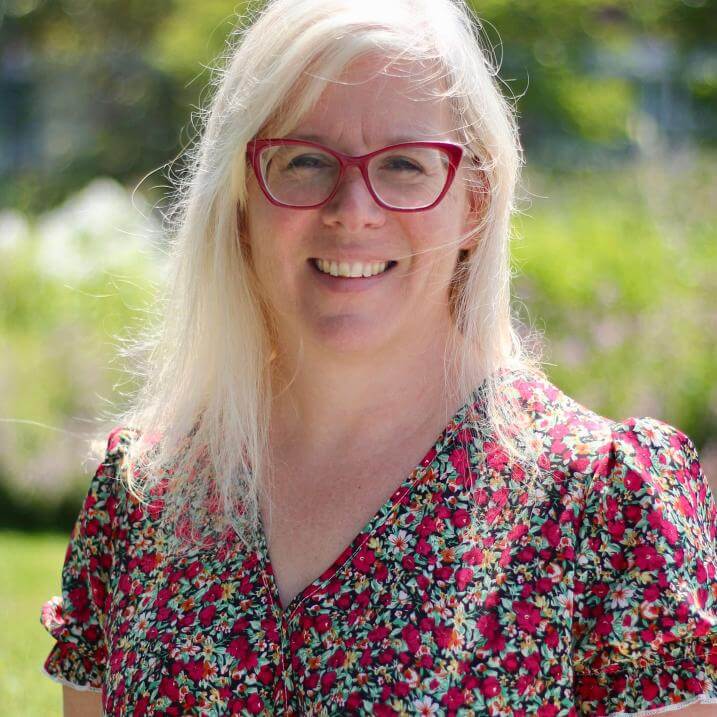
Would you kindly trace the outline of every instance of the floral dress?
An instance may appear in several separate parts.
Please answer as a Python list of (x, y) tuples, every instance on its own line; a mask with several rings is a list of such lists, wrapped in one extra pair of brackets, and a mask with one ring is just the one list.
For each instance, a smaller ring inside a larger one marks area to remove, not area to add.
[(540, 717), (653, 714), (699, 702), (717, 702), (717, 508), (691, 439), (673, 426), (648, 416), (614, 422), (583, 407), (549, 382), (517, 375), (508, 384), (530, 415), (541, 455), (542, 480), (537, 491), (526, 492), (524, 471), (493, 441), (477, 434), (466, 419), (482, 415), (482, 395), (477, 389), (445, 428), (419, 464), (327, 570), (284, 607), (280, 602), (263, 533), (257, 550), (247, 552), (236, 539), (209, 550), (198, 548), (183, 558), (168, 558), (157, 520), (162, 504), (144, 508), (124, 489), (125, 451), (134, 434), (127, 428), (114, 429), (71, 534), (62, 573), (62, 596), (49, 599), (42, 608), (42, 623), (55, 639), (43, 671), (63, 684), (101, 692), (104, 711), (110, 715), (536, 715)]

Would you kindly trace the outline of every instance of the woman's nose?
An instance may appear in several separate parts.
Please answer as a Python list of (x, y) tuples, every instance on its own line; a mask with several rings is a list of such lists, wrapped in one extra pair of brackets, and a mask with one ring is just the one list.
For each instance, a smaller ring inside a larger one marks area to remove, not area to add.
[(379, 226), (385, 221), (385, 211), (375, 201), (358, 167), (349, 167), (341, 179), (336, 194), (322, 209), (324, 222), (330, 225), (335, 224), (341, 224), (348, 231), (355, 232), (366, 226)]

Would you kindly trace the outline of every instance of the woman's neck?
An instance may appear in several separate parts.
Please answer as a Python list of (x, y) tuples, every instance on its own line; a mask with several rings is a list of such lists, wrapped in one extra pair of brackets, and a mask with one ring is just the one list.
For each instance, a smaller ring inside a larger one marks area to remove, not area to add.
[(301, 360), (287, 361), (287, 354), (281, 354), (275, 365), (273, 380), (276, 386), (271, 417), (271, 439), (282, 444), (335, 454), (337, 450), (358, 451), (380, 447), (382, 442), (395, 439), (395, 435), (412, 434), (428, 426), (445, 425), (466, 397), (458, 396), (455, 387), (455, 373), (444, 369), (446, 343), (449, 337), (447, 330), (444, 335), (434, 335), (399, 351), (388, 352), (372, 361), (354, 362), (335, 356), (327, 356), (309, 347), (304, 349)]

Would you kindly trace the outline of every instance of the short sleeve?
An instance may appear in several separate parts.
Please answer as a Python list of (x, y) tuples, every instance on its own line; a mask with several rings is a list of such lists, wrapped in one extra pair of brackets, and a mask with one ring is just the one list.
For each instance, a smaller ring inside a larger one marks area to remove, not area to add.
[(108, 653), (105, 641), (105, 624), (110, 598), (108, 587), (114, 563), (118, 500), (118, 472), (124, 458), (128, 435), (125, 429), (115, 429), (109, 436), (105, 457), (90, 482), (90, 486), (71, 532), (62, 570), (62, 595), (53, 597), (42, 605), (41, 623), (56, 641), (43, 665), (44, 672), (52, 679), (79, 689), (101, 691)]
[(656, 714), (697, 702), (717, 702), (717, 558), (716, 553), (717, 511), (712, 490), (707, 482), (692, 440), (677, 428), (647, 416), (613, 424), (611, 443), (599, 459), (586, 494), (585, 509), (579, 531), (574, 587), (573, 616), (573, 656), (575, 713), (594, 715)]

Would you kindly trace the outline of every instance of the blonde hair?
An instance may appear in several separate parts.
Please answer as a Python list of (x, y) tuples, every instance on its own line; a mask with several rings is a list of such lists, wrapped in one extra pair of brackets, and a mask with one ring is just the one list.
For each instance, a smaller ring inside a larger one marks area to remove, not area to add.
[(245, 155), (248, 142), (269, 127), (279, 134), (289, 130), (316, 101), (325, 86), (358, 57), (377, 53), (396, 67), (402, 62), (439, 70), (424, 77), (442, 101), (449, 101), (461, 141), (479, 161), (480, 178), (471, 187), (480, 211), (476, 213), (473, 248), (460, 254), (451, 288), (450, 308), (463, 340), (448, 347), (447, 360), (459, 367), (458, 391), (469, 398), (480, 384), (485, 415), (480, 434), (494, 437), (532, 476), (537, 468), (536, 448), (524, 410), (501, 388), (515, 370), (543, 378), (535, 348), (528, 349), (518, 334), (510, 303), (510, 224), (523, 157), (512, 107), (499, 90), (497, 70), (481, 47), (481, 24), (461, 1), (441, 0), (273, 0), (238, 27), (228, 43), (224, 67), (218, 73), (198, 141), (187, 153), (188, 160), (168, 218), (171, 235), (168, 281), (156, 318), (122, 353), (134, 362), (141, 385), (128, 409), (113, 417), (114, 424), (137, 429), (139, 437), (128, 449), (128, 488), (143, 502), (163, 484), (165, 521), (185, 539), (169, 543), (174, 550), (232, 530), (249, 548), (256, 545), (268, 445), (268, 421), (272, 392), (269, 368), (273, 339), (243, 247), (247, 167)]

